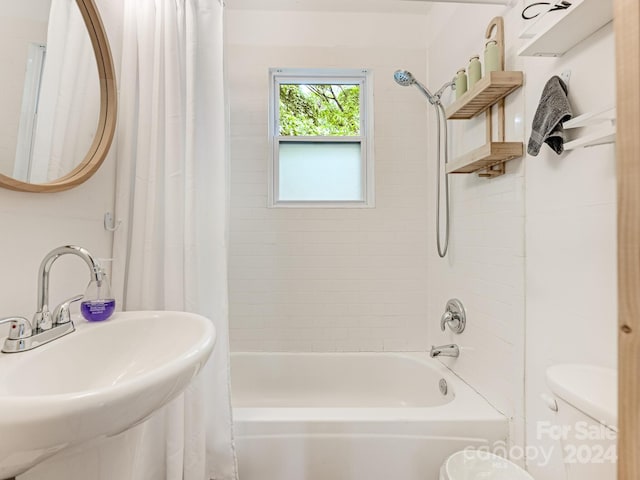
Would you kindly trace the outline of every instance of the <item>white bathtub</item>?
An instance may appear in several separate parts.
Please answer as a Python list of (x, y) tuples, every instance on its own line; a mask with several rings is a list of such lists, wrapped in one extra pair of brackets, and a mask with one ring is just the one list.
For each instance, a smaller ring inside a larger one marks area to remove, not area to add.
[[(236, 443), (241, 480), (437, 480), (440, 464), (449, 454), (466, 447), (478, 447), (496, 442), (505, 442), (508, 435), (508, 420), (441, 364), (424, 354), (357, 353), (303, 354), (271, 353), (233, 353), (231, 360), (232, 395)], [(440, 392), (439, 381), (444, 378), (449, 386), (446, 396)]]

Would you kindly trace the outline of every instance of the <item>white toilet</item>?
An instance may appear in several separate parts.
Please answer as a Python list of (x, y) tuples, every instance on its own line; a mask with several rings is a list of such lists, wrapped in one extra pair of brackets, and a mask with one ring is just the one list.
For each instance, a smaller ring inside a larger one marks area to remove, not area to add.
[(589, 365), (577, 364), (564, 364), (548, 367), (546, 376), (547, 383), (555, 398), (555, 403), (550, 404), (549, 408), (556, 412), (556, 424), (567, 429), (558, 441), (565, 455), (565, 469), (568, 480), (616, 480), (617, 476), (616, 448), (617, 432), (617, 372), (612, 369)]
[[(554, 441), (564, 456), (566, 480), (616, 480), (615, 452), (617, 428), (617, 376), (614, 370), (585, 365), (571, 365), (551, 366), (547, 371), (547, 383), (555, 398), (547, 397), (546, 401), (550, 409), (556, 412), (554, 425), (555, 431), (564, 433), (546, 441)], [(531, 475), (515, 464), (499, 456), (482, 451), (472, 450), (463, 450), (455, 453), (447, 458), (441, 467), (439, 480), (534, 480)]]
[(455, 453), (448, 458), (441, 467), (439, 480), (535, 480), (528, 473), (513, 463), (503, 458), (488, 452), (476, 450), (463, 450)]

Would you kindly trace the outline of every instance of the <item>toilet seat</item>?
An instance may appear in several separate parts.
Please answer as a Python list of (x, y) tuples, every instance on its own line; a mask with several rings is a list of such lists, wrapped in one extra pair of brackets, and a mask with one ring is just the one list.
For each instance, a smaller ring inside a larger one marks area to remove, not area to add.
[(532, 476), (522, 469), (510, 461), (491, 453), (475, 450), (463, 450), (455, 453), (448, 457), (441, 467), (440, 476), (440, 480), (534, 480)]

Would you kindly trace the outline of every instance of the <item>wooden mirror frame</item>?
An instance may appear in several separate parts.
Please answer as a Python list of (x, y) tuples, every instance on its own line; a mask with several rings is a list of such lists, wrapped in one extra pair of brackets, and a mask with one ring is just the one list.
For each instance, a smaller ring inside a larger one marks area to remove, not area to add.
[(96, 60), (100, 85), (100, 108), (98, 126), (92, 143), (82, 162), (66, 175), (51, 182), (39, 184), (34, 184), (21, 181), (0, 173), (0, 187), (18, 191), (41, 193), (55, 192), (70, 189), (88, 180), (102, 164), (107, 155), (115, 133), (117, 110), (115, 71), (107, 36), (94, 0), (75, 0), (82, 16), (92, 44)]
[(640, 476), (640, 365), (640, 83), (640, 2), (636, 0), (614, 0), (614, 23), (616, 50), (617, 114), (617, 130), (616, 151), (618, 210), (618, 399), (618, 480), (638, 480)]

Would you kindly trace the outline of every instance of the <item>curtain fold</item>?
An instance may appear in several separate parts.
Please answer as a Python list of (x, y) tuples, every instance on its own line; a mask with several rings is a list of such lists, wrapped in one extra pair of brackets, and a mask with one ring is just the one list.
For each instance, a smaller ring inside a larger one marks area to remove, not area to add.
[(117, 155), (116, 214), (123, 222), (114, 239), (113, 288), (124, 310), (178, 310), (199, 313), (213, 320), (217, 333), (216, 346), (210, 360), (185, 393), (142, 426), (132, 479), (138, 480), (236, 480), (237, 470), (233, 442), (229, 382), (228, 307), (227, 294), (228, 168), (227, 164), (223, 75), (223, 6), (216, 0), (125, 0)]
[(28, 180), (32, 183), (44, 183), (65, 176), (82, 161), (89, 150), (97, 129), (100, 105), (100, 86), (93, 48), (83, 19), (79, 10), (73, 2), (61, 0), (52, 0), (47, 35), (45, 59), (40, 90), (31, 164), (31, 174)]

